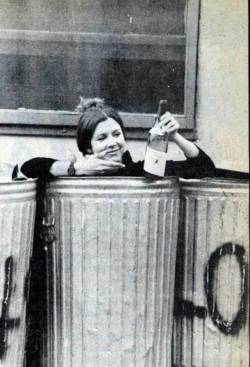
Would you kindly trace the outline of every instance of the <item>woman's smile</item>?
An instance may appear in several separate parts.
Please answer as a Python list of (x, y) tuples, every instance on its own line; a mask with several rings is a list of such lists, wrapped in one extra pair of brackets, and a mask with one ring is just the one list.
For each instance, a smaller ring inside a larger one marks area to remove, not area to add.
[(116, 149), (109, 150), (105, 153), (107, 154), (111, 154), (109, 155), (115, 154), (120, 151), (120, 148), (116, 148)]

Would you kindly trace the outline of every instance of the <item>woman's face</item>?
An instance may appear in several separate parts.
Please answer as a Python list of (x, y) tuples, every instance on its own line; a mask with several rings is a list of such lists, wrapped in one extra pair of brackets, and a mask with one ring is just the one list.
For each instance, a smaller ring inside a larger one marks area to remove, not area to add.
[(112, 118), (108, 118), (108, 119), (104, 121), (99, 123), (96, 128), (92, 137), (91, 142), (92, 154), (104, 153), (104, 159), (120, 162), (122, 161), (122, 157), (125, 150), (125, 141), (123, 133), (119, 124)]

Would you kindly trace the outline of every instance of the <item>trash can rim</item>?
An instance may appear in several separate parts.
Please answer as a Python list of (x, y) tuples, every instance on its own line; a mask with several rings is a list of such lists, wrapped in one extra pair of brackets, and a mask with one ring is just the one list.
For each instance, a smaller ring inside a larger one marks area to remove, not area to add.
[(26, 180), (10, 181), (0, 182), (0, 193), (1, 201), (4, 200), (15, 200), (15, 198), (25, 195), (26, 197), (30, 197), (35, 195), (37, 186), (37, 179), (30, 179)]
[(28, 179), (18, 180), (11, 180), (1, 181), (0, 179), (0, 185), (2, 186), (7, 184), (14, 185), (23, 185), (29, 183), (36, 183), (38, 179), (36, 178), (26, 178)]
[(245, 179), (236, 179), (224, 178), (208, 177), (210, 178), (194, 179), (180, 179), (180, 183), (181, 187), (190, 187), (197, 188), (201, 187), (208, 188), (222, 188), (220, 189), (227, 188), (245, 188), (249, 186), (249, 180)]
[(169, 186), (167, 187), (174, 187), (178, 186), (179, 181), (178, 177), (174, 176), (170, 176), (162, 179), (156, 180), (150, 180), (144, 177), (138, 177), (130, 176), (132, 177), (114, 176), (77, 176), (73, 177), (61, 176), (55, 179), (50, 181), (49, 184), (50, 187), (59, 186), (63, 184), (68, 185), (72, 184), (78, 186), (93, 186), (114, 187), (122, 187), (127, 186), (136, 188), (137, 187), (157, 188)]

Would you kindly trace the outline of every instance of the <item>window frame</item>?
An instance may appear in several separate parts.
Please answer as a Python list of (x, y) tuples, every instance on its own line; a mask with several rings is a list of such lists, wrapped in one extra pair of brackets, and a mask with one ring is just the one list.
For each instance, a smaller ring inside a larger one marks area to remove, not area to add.
[[(181, 131), (185, 137), (193, 140), (197, 139), (195, 116), (197, 60), (200, 0), (187, 0), (185, 17), (186, 31), (186, 35), (169, 35), (163, 36), (128, 34), (123, 35), (113, 34), (84, 33), (72, 32), (57, 32), (16, 30), (4, 29), (0, 30), (0, 49), (2, 54), (18, 54), (21, 46), (22, 54), (31, 55), (53, 55), (58, 54), (63, 55), (65, 47), (73, 49), (87, 42), (116, 45), (117, 44), (135, 45), (156, 44), (160, 46), (167, 46), (186, 45), (185, 66), (184, 101), (184, 114), (180, 115), (175, 115), (180, 123)], [(15, 110), (5, 109), (0, 109), (0, 135), (7, 135), (64, 136), (66, 137), (74, 136), (79, 116), (79, 113), (67, 111), (35, 110), (20, 108)], [(129, 113), (121, 112), (127, 134), (127, 138), (132, 139), (146, 139), (148, 129), (152, 126), (155, 114)]]

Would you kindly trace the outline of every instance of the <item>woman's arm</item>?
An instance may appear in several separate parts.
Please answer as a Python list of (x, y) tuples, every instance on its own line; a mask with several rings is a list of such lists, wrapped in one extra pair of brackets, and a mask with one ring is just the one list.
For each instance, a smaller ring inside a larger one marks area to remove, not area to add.
[(45, 178), (52, 177), (50, 170), (52, 166), (56, 161), (57, 160), (50, 158), (38, 157), (29, 160), (24, 163), (21, 167), (21, 171), (26, 177), (31, 178)]
[(30, 160), (24, 163), (21, 168), (21, 172), (27, 177), (34, 178), (48, 178), (60, 176), (67, 176), (70, 163), (72, 162), (68, 161), (62, 161), (56, 160), (49, 158), (38, 157)]
[(201, 178), (207, 176), (214, 176), (216, 168), (209, 156), (193, 143), (189, 141), (182, 136), (178, 132), (179, 128), (179, 124), (175, 118), (168, 112), (162, 116), (160, 121), (160, 125), (163, 131), (165, 131), (168, 135), (170, 140), (176, 143), (183, 152), (187, 158), (185, 161), (167, 161), (166, 164), (165, 175), (174, 175), (179, 177), (188, 178)]
[[(30, 160), (24, 163), (21, 168), (21, 172), (27, 177), (32, 178), (49, 178), (61, 176), (69, 176), (69, 168), (72, 161), (62, 161), (49, 158), (38, 157)], [(74, 175), (79, 176), (101, 175), (102, 174), (115, 172), (119, 169), (124, 167), (124, 164), (122, 163), (105, 160), (99, 155), (91, 155), (88, 157), (84, 157), (74, 162)]]
[(189, 141), (182, 136), (177, 132), (172, 137), (172, 141), (176, 143), (183, 152), (187, 158), (193, 158), (198, 157), (199, 153), (199, 150), (197, 146), (193, 143)]
[(70, 161), (57, 161), (53, 163), (49, 170), (49, 172), (52, 176), (56, 177), (61, 176), (67, 176), (68, 174), (68, 170), (71, 163)]
[(176, 176), (184, 178), (189, 179), (193, 178), (198, 179), (205, 177), (214, 177), (216, 174), (216, 170), (215, 166), (213, 162), (208, 155), (196, 146), (198, 150), (198, 157), (189, 157), (185, 160), (181, 161), (166, 161), (165, 176)]

